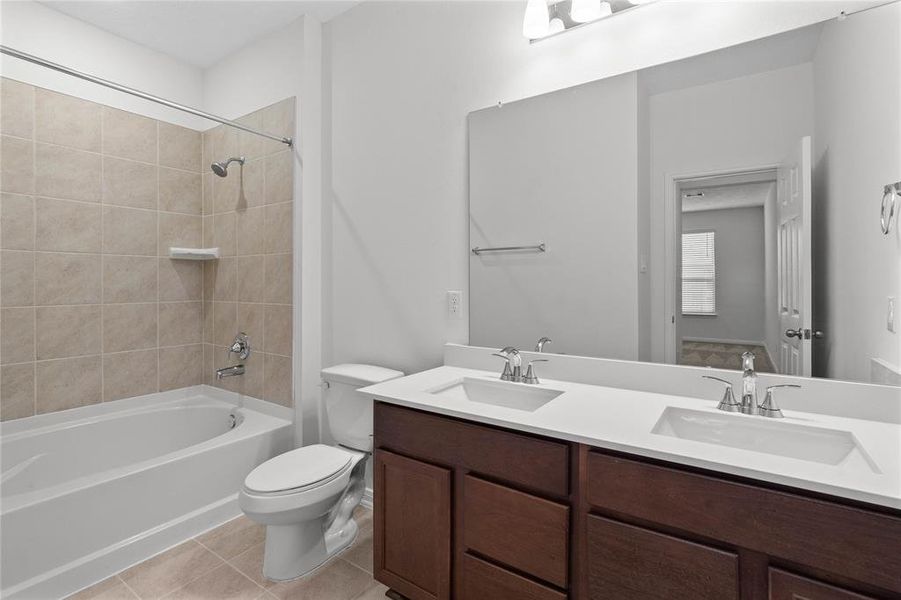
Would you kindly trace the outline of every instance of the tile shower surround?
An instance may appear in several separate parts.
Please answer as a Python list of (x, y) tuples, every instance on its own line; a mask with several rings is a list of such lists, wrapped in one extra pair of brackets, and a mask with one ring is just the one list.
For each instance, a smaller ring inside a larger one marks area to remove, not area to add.
[[(254, 350), (244, 377), (226, 380), (223, 387), (291, 406), (291, 292), (293, 153), (283, 145), (220, 126), (202, 133), (0, 77), (0, 400), (0, 419), (7, 420), (202, 383), (217, 384), (212, 369), (227, 365), (225, 347), (239, 329), (249, 333)], [(278, 131), (293, 131), (294, 100), (290, 99), (243, 117), (243, 121)], [(224, 258), (208, 263), (170, 260), (167, 255), (170, 245), (197, 246), (220, 245)], [(233, 164), (227, 179), (213, 178), (208, 163), (241, 153), (248, 158), (244, 170)]]

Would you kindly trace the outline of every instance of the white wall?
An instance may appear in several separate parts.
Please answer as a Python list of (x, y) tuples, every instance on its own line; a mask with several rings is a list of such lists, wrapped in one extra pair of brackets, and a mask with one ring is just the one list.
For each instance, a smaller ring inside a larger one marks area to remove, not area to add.
[(445, 304), (446, 290), (468, 288), (466, 114), (501, 100), (507, 102), (736, 44), (830, 18), (843, 8), (828, 2), (746, 2), (657, 3), (556, 38), (530, 45), (521, 35), (523, 4), (518, 2), (365, 2), (325, 25), (327, 99), (325, 110), (332, 134), (325, 142), (327, 177), (324, 186), (326, 238), (325, 306), (331, 306), (323, 326), (324, 352), (329, 362), (365, 361), (413, 372), (442, 363), (441, 342), (468, 340), (466, 321), (448, 321)]
[(469, 118), (470, 190), (470, 246), (489, 247), (545, 243), (548, 252), (470, 255), (470, 344), (482, 346), (532, 348), (542, 335), (553, 339), (553, 352), (636, 360), (638, 356), (637, 225), (637, 75), (631, 73), (472, 113)]
[(673, 177), (701, 175), (718, 171), (774, 166), (784, 158), (797, 140), (813, 131), (813, 84), (811, 63), (650, 96), (651, 194), (650, 198), (651, 314), (652, 357), (656, 363), (664, 360), (664, 334), (667, 321), (665, 306), (666, 281), (664, 269), (666, 249), (664, 242), (665, 195), (668, 182)]
[(682, 315), (680, 337), (695, 340), (730, 340), (763, 343), (765, 336), (765, 282), (766, 276), (764, 218), (764, 208), (759, 206), (682, 213), (682, 232), (715, 231), (716, 289), (716, 316)]
[[(29, 0), (0, 3), (0, 35), (3, 45), (97, 76), (196, 108), (202, 108), (202, 74), (200, 70), (156, 51), (129, 41)], [(14, 58), (2, 54), (0, 58), (0, 72), (4, 76), (31, 84), (165, 121), (196, 129), (204, 129), (209, 121)]]
[[(886, 331), (887, 297), (901, 298), (901, 230), (897, 213), (895, 227), (890, 237), (882, 235), (878, 221), (878, 204), (883, 185), (901, 180), (901, 86), (897, 83), (901, 58), (901, 4), (891, 4), (825, 26), (814, 62), (817, 102), (813, 157), (814, 241), (814, 326), (827, 334), (822, 342), (814, 342), (815, 375), (868, 382), (871, 358), (881, 358), (897, 368), (901, 367), (901, 334)], [(901, 332), (900, 311), (896, 300), (896, 329)]]
[(234, 118), (292, 96), (296, 98), (295, 132), (269, 132), (292, 135), (295, 141), (294, 190), (294, 317), (293, 321), (294, 391), (296, 438), (297, 445), (313, 443), (319, 440), (321, 345), (321, 224), (320, 207), (322, 167), (321, 140), (322, 123), (321, 24), (312, 17), (302, 17), (246, 46), (205, 71), (203, 76), (204, 108), (228, 118)]

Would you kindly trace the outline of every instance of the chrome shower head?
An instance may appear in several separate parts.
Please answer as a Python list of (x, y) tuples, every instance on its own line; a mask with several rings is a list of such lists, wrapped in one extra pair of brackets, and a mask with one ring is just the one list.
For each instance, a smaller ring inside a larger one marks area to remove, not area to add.
[(243, 157), (234, 157), (230, 158), (226, 161), (212, 163), (211, 166), (212, 171), (219, 177), (226, 177), (228, 167), (232, 162), (236, 162), (243, 166), (245, 162), (245, 158)]

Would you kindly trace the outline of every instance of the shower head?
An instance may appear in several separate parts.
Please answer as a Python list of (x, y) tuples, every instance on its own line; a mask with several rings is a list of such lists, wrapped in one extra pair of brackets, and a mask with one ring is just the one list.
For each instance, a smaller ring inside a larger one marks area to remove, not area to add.
[(211, 166), (212, 171), (219, 177), (226, 177), (228, 167), (232, 162), (236, 162), (243, 166), (245, 162), (245, 158), (243, 157), (234, 157), (230, 158), (226, 161), (212, 163)]

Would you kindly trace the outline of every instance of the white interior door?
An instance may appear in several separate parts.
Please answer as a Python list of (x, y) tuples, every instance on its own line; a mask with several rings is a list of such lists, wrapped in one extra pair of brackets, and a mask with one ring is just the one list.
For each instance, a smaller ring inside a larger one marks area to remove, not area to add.
[(811, 302), (811, 225), (810, 221), (811, 201), (811, 137), (804, 137), (778, 168), (778, 200), (777, 204), (778, 224), (778, 292), (780, 327), (782, 334), (779, 352), (779, 371), (784, 374), (811, 376)]

